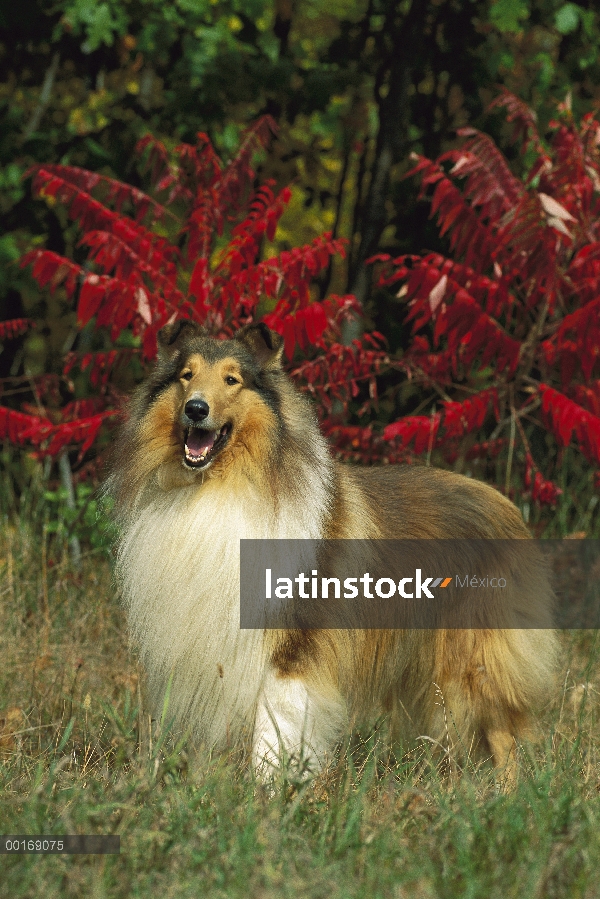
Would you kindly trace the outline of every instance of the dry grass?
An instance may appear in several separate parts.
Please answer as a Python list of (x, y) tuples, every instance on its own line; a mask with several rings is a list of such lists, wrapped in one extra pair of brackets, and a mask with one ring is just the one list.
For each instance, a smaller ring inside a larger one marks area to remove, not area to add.
[(0, 773), (3, 789), (0, 805), (4, 833), (121, 833), (121, 856), (5, 856), (4, 896), (128, 896), (316, 897), (518, 897), (596, 897), (600, 852), (600, 722), (599, 640), (596, 632), (565, 632), (563, 686), (552, 708), (545, 709), (541, 723), (543, 739), (535, 749), (523, 749), (520, 781), (515, 793), (503, 796), (488, 765), (442, 776), (426, 742), (394, 760), (385, 753), (377, 728), (342, 751), (338, 763), (312, 784), (297, 787), (283, 779), (274, 796), (267, 797), (254, 782), (241, 755), (213, 758), (200, 754), (191, 770), (185, 740), (151, 727), (142, 707), (140, 682), (134, 656), (129, 651), (124, 619), (112, 586), (109, 563), (99, 555), (86, 555), (81, 572), (73, 571), (63, 550), (23, 523), (5, 524), (0, 535), (0, 650)]

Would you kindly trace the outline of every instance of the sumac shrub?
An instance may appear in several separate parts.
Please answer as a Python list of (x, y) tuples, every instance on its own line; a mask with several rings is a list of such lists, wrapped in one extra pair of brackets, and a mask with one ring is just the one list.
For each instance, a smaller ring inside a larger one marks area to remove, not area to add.
[(490, 136), (470, 128), (461, 129), (462, 145), (433, 161), (417, 156), (411, 174), (421, 178), (421, 196), (429, 200), (441, 234), (447, 237), (451, 255), (431, 254), (376, 257), (381, 265), (379, 285), (393, 287), (406, 310), (406, 325), (411, 331), (410, 344), (401, 362), (417, 390), (428, 415), (407, 415), (385, 426), (384, 436), (400, 450), (412, 449), (417, 455), (438, 450), (448, 459), (498, 459), (501, 485), (543, 504), (555, 504), (560, 491), (555, 483), (564, 448), (573, 443), (594, 470), (600, 463), (600, 125), (590, 113), (578, 125), (563, 106), (546, 145), (540, 137), (533, 113), (513, 95), (504, 94), (492, 105), (505, 108), (526, 161), (526, 176), (518, 178)]
[[(380, 288), (393, 289), (403, 307), (409, 345), (399, 358), (390, 359), (382, 334), (367, 332), (348, 347), (340, 340), (344, 320), (360, 312), (353, 296), (318, 297), (312, 281), (345, 246), (326, 233), (306, 246), (269, 253), (291, 190), (275, 191), (272, 181), (257, 186), (253, 155), (267, 145), (274, 123), (264, 117), (248, 131), (236, 156), (224, 165), (204, 135), (171, 151), (149, 136), (137, 148), (151, 184), (147, 192), (92, 172), (61, 165), (37, 166), (32, 172), (34, 193), (51, 204), (61, 203), (80, 229), (79, 262), (44, 249), (34, 249), (23, 258), (42, 289), (63, 290), (76, 307), (79, 327), (105, 334), (105, 349), (93, 352), (76, 347), (66, 355), (60, 371), (22, 380), (33, 395), (29, 403), (0, 405), (0, 436), (48, 457), (69, 451), (73, 465), (93, 465), (95, 438), (117, 420), (121, 397), (112, 376), (137, 358), (141, 367), (154, 356), (158, 329), (182, 315), (201, 322), (216, 336), (229, 336), (237, 328), (260, 317), (284, 336), (288, 366), (299, 387), (315, 396), (324, 427), (340, 457), (362, 462), (393, 462), (423, 457), (478, 464), (503, 488), (537, 504), (555, 505), (561, 490), (556, 483), (564, 449), (572, 443), (595, 470), (600, 464), (600, 124), (589, 114), (578, 124), (563, 107), (546, 142), (539, 135), (533, 113), (515, 97), (505, 93), (492, 105), (505, 108), (523, 155), (525, 176), (518, 178), (490, 136), (469, 128), (461, 131), (463, 144), (435, 161), (416, 157), (412, 174), (421, 177), (421, 191), (449, 244), (449, 253), (375, 257)], [(22, 319), (0, 323), (0, 340), (20, 336), (32, 323)], [(378, 407), (378, 375), (387, 372), (386, 405)]]
[[(52, 206), (60, 203), (79, 227), (81, 263), (46, 249), (33, 249), (23, 258), (41, 289), (62, 290), (77, 309), (77, 328), (104, 332), (107, 349), (94, 352), (75, 348), (65, 356), (60, 371), (21, 380), (21, 388), (34, 392), (27, 403), (0, 405), (0, 437), (49, 457), (69, 451), (73, 465), (93, 464), (92, 446), (104, 427), (116, 423), (121, 398), (113, 376), (137, 358), (143, 365), (155, 356), (157, 330), (177, 317), (189, 317), (203, 324), (215, 337), (228, 337), (239, 327), (259, 317), (283, 336), (290, 369), (301, 387), (317, 397), (319, 409), (342, 454), (362, 455), (360, 447), (343, 425), (351, 407), (365, 415), (377, 400), (376, 375), (390, 363), (381, 334), (367, 333), (347, 347), (340, 342), (342, 323), (358, 311), (353, 296), (318, 297), (310, 284), (335, 254), (344, 254), (344, 242), (324, 233), (310, 244), (269, 255), (264, 250), (274, 240), (277, 224), (292, 194), (288, 187), (276, 193), (272, 181), (256, 187), (253, 156), (268, 143), (274, 125), (266, 116), (249, 129), (235, 158), (225, 164), (217, 156), (207, 136), (199, 133), (196, 145), (182, 144), (169, 153), (163, 143), (148, 136), (137, 147), (150, 179), (150, 193), (102, 175), (65, 165), (38, 165), (31, 172), (34, 193)], [(17, 337), (34, 323), (21, 319), (0, 323), (0, 338)], [(11, 378), (9, 395), (19, 393), (19, 378)]]

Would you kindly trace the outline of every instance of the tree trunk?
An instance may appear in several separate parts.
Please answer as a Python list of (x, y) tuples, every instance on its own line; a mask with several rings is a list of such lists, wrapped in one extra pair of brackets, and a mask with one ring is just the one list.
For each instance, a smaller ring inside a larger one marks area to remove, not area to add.
[[(429, 0), (413, 0), (410, 10), (404, 19), (393, 31), (393, 41), (391, 53), (382, 65), (378, 74), (375, 96), (379, 106), (379, 128), (375, 158), (371, 173), (370, 183), (359, 225), (361, 237), (359, 246), (349, 279), (349, 291), (355, 295), (362, 307), (367, 299), (371, 284), (371, 266), (365, 266), (365, 261), (377, 251), (379, 241), (387, 220), (385, 204), (389, 191), (391, 167), (400, 160), (409, 148), (408, 132), (411, 119), (409, 89), (413, 80), (413, 71), (422, 54), (426, 18), (431, 6)], [(387, 81), (388, 93), (382, 97), (381, 87)]]

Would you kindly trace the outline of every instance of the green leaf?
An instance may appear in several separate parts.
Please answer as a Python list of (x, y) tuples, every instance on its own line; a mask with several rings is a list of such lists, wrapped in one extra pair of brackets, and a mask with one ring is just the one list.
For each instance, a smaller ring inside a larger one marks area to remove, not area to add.
[(555, 27), (561, 34), (566, 35), (575, 31), (579, 24), (581, 14), (581, 10), (579, 6), (573, 3), (567, 3), (558, 10), (555, 16)]
[(0, 237), (0, 264), (4, 266), (16, 261), (21, 255), (21, 251), (13, 234), (8, 233)]
[(585, 10), (579, 7), (579, 18), (585, 34), (588, 38), (593, 39), (594, 37), (596, 13), (592, 10)]
[(86, 38), (82, 45), (83, 52), (87, 54), (93, 52), (103, 45), (112, 46), (115, 36), (125, 34), (129, 20), (124, 8), (114, 1), (97, 3), (93, 0), (75, 0), (66, 6), (63, 17), (65, 23), (69, 25), (77, 34), (84, 32)]
[(541, 89), (545, 91), (549, 89), (551, 83), (554, 76), (555, 70), (554, 61), (550, 54), (544, 53), (539, 53), (534, 57), (534, 61), (538, 64), (539, 68), (538, 79), (538, 83)]
[(524, 0), (493, 0), (490, 12), (490, 21), (500, 32), (515, 33), (522, 30), (521, 22), (529, 17), (529, 4)]
[(63, 750), (67, 743), (70, 737), (73, 730), (75, 719), (74, 717), (71, 717), (66, 727), (60, 742), (57, 748), (57, 753), (59, 753)]

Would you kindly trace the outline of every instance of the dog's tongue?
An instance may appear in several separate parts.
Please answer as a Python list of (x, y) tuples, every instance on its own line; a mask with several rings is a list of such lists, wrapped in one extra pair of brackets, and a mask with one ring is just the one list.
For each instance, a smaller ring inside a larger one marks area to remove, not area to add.
[(199, 429), (191, 428), (188, 433), (186, 443), (187, 448), (190, 453), (194, 455), (201, 456), (207, 451), (211, 449), (215, 442), (217, 434), (217, 431), (208, 431)]

